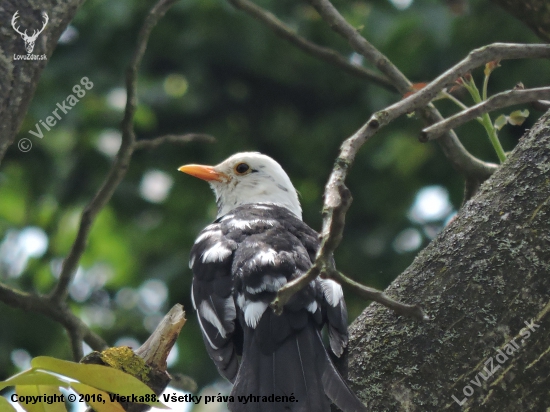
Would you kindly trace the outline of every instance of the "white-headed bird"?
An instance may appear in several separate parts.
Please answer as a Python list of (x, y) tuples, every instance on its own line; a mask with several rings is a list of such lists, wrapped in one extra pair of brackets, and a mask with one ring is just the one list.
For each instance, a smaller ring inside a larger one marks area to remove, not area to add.
[(235, 154), (216, 166), (186, 165), (178, 169), (183, 172), (208, 181), (215, 193), (218, 207), (217, 219), (200, 233), (191, 250), (189, 265), (193, 273), (192, 296), (207, 351), (222, 375), (234, 384), (228, 408), (235, 412), (272, 411), (319, 412), (330, 411), (331, 401), (345, 412), (367, 411), (367, 409), (349, 388), (335, 367), (322, 341), (321, 330), (326, 325), (331, 351), (339, 358), (348, 344), (347, 313), (341, 286), (334, 281), (318, 278), (290, 298), (279, 317), (269, 307), (279, 289), (288, 282), (305, 274), (311, 266), (319, 246), (319, 235), (302, 221), (302, 213), (296, 190), (282, 167), (270, 157), (253, 151)]

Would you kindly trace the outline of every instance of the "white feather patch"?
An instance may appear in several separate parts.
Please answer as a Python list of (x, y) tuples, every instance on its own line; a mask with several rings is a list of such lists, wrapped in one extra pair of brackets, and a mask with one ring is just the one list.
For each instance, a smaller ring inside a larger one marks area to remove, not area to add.
[(246, 300), (244, 294), (239, 294), (237, 298), (237, 303), (240, 308), (243, 309), (246, 303)]
[(261, 251), (256, 254), (253, 259), (256, 260), (259, 265), (264, 266), (271, 265), (275, 265), (276, 260), (277, 256), (278, 256), (276, 251), (272, 249), (270, 249), (266, 251)]
[(276, 292), (283, 286), (287, 283), (287, 279), (285, 277), (281, 276), (274, 277), (270, 275), (265, 275), (262, 280), (260, 285), (254, 288), (249, 286), (246, 287), (247, 292), (253, 294), (260, 293), (265, 291), (272, 292)]
[(234, 217), (234, 214), (227, 214), (229, 215), (225, 215), (220, 221), (221, 222), (225, 221)]
[(266, 210), (272, 210), (273, 208), (269, 206), (263, 205), (255, 205), (254, 207), (255, 209)]
[(277, 221), (275, 221), (271, 219), (252, 219), (248, 220), (236, 219), (228, 223), (233, 227), (233, 228), (241, 230), (246, 229), (250, 229), (252, 225), (259, 223), (262, 223), (269, 226), (274, 226), (276, 222)]
[(201, 316), (196, 317), (198, 318), (199, 324), (204, 336), (205, 336), (208, 341), (210, 345), (214, 350), (218, 350), (219, 348), (215, 345), (213, 343), (210, 339), (209, 335), (207, 334), (205, 329), (203, 325), (201, 320)]
[(200, 316), (213, 325), (218, 331), (223, 338), (225, 338), (227, 333), (220, 320), (214, 311), (211, 305), (205, 300), (200, 303), (199, 312)]
[(193, 307), (196, 311), (196, 306), (194, 296), (194, 287), (192, 282), (191, 293), (191, 298)]
[(221, 243), (217, 243), (202, 253), (202, 262), (204, 263), (221, 261), (230, 255), (231, 255), (232, 251)]
[(190, 259), (189, 264), (189, 269), (193, 269), (192, 268), (194, 264), (195, 259), (195, 255), (193, 254)]
[(322, 279), (321, 284), (324, 296), (327, 301), (331, 306), (336, 307), (341, 301), (343, 297), (343, 291), (341, 285), (332, 280), (328, 279)]
[(259, 301), (257, 302), (248, 302), (244, 311), (245, 322), (249, 327), (254, 328), (256, 327), (261, 317), (267, 308), (268, 304), (264, 302)]
[(220, 237), (222, 233), (221, 230), (211, 230), (207, 231), (203, 231), (197, 238), (194, 243), (195, 244), (197, 244), (206, 239), (214, 236), (216, 237)]
[(307, 310), (311, 313), (315, 313), (317, 311), (318, 307), (318, 305), (316, 301), (314, 300), (307, 306)]

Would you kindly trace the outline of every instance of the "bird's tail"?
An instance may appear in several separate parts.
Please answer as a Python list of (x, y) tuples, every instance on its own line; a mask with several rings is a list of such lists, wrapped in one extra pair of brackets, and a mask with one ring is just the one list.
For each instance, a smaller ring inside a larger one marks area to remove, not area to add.
[(349, 388), (331, 361), (322, 342), (319, 331), (311, 322), (291, 336), (267, 351), (255, 342), (253, 329), (246, 330), (242, 362), (231, 394), (234, 401), (227, 404), (231, 412), (279, 412), (283, 411), (302, 412), (329, 412), (331, 401), (345, 412), (363, 412), (367, 409)]

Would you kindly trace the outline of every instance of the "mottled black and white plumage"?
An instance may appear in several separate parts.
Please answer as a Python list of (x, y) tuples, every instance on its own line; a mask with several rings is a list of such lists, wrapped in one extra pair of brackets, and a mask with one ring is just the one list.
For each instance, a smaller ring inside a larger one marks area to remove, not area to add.
[[(321, 328), (327, 326), (331, 352), (340, 357), (348, 343), (346, 307), (341, 286), (334, 281), (317, 278), (290, 299), (279, 317), (268, 307), (278, 290), (289, 281), (304, 274), (312, 264), (319, 245), (319, 235), (301, 220), (301, 210), (296, 192), (285, 172), (273, 159), (258, 153), (238, 153), (215, 167), (194, 165), (182, 166), (180, 170), (209, 181), (215, 192), (218, 204), (218, 218), (200, 233), (191, 250), (190, 267), (193, 271), (192, 296), (207, 351), (222, 375), (234, 384), (232, 394), (236, 402), (229, 403), (229, 410), (237, 412), (274, 411), (317, 412), (330, 411), (331, 400), (345, 412), (366, 411), (365, 407), (350, 390), (332, 363), (321, 339)], [(238, 395), (293, 395), (298, 402), (277, 403), (237, 402)]]

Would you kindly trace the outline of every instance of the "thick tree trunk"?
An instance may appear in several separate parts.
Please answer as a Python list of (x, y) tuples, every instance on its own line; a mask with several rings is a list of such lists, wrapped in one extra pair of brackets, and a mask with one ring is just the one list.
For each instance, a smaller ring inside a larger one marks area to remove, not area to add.
[(388, 294), (405, 301), (421, 303), (432, 319), (425, 324), (398, 316), (377, 304), (371, 304), (351, 326), (350, 359), (350, 377), (361, 398), (367, 402), (371, 411), (549, 411), (550, 401), (550, 111), (521, 140), (507, 161), (481, 188), (478, 194), (463, 207), (454, 221), (415, 259), (413, 263), (387, 290)]
[(12, 143), (26, 113), (42, 72), (48, 60), (14, 60), (14, 55), (26, 55), (24, 43), (21, 37), (10, 25), (15, 12), (19, 14), (16, 25), (20, 27), (20, 31), (30, 33), (42, 27), (42, 12), (47, 12), (49, 21), (44, 30), (37, 38), (34, 49), (33, 54), (40, 55), (45, 54), (49, 60), (57, 44), (57, 40), (74, 16), (78, 8), (83, 4), (85, 0), (69, 0), (65, 2), (49, 0), (37, 2), (3, 1), (0, 7), (0, 20), (2, 24), (2, 36), (0, 36), (0, 164), (7, 149)]
[(494, 3), (500, 6), (512, 15), (527, 25), (542, 39), (547, 42), (550, 42), (550, 3), (546, 0), (490, 0)]

